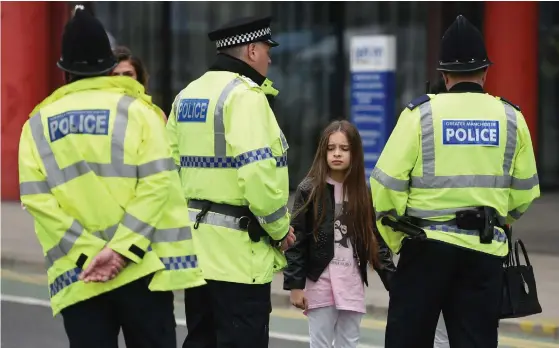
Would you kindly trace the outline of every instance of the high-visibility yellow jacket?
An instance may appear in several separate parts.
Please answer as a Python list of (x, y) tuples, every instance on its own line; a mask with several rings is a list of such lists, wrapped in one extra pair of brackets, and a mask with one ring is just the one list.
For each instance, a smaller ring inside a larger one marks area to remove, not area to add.
[[(286, 207), (289, 194), (287, 160), (288, 144), (280, 129), (266, 98), (265, 90), (272, 94), (278, 94), (268, 79), (261, 87), (245, 76), (225, 71), (209, 71), (181, 91), (175, 100), (167, 125), (168, 132), (173, 144), (173, 155), (180, 170), (183, 192), (187, 200), (196, 199), (237, 206), (248, 206), (272, 240), (281, 240), (287, 235), (289, 227), (289, 214)], [(238, 221), (226, 216), (209, 212), (197, 229), (193, 230), (194, 240), (204, 277), (208, 279), (253, 284), (261, 284), (271, 282), (274, 272), (280, 271), (286, 264), (285, 258), (279, 250), (273, 247), (263, 238), (258, 242), (252, 242), (247, 233), (239, 227)], [(200, 210), (190, 209), (192, 220)]]
[[(435, 95), (425, 95), (411, 102), (401, 115), (372, 173), (370, 181), (378, 228), (382, 236), (394, 252), (399, 252), (404, 234), (381, 224), (380, 219), (386, 215), (396, 218), (406, 215), (439, 222), (453, 219), (457, 211), (473, 207), (489, 206), (497, 209), (501, 223), (510, 223), (519, 217), (539, 195), (539, 185), (534, 155), (528, 127), (519, 108), (503, 99), (482, 93), (446, 93)], [(507, 239), (501, 228), (495, 228), (493, 241), (489, 244), (480, 244), (478, 232), (458, 229), (454, 226), (442, 224), (424, 227), (428, 238), (502, 257), (507, 254)]]
[[(164, 124), (159, 114), (139, 83), (129, 77), (98, 77), (80, 80), (62, 87), (37, 106), (23, 127), (19, 149), (20, 199), (34, 219), (36, 233), (45, 255), (53, 315), (71, 305), (119, 287), (144, 276), (156, 272), (149, 285), (151, 290), (174, 290), (205, 284), (194, 250), (186, 202), (180, 193), (180, 182), (174, 166)], [(85, 283), (78, 280), (79, 274), (106, 245), (131, 261), (116, 278), (105, 283)]]

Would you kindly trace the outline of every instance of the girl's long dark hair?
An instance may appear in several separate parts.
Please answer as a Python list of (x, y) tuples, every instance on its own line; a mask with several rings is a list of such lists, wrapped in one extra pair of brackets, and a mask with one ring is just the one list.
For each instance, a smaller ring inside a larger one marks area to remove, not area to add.
[(294, 212), (294, 216), (304, 212), (311, 202), (314, 208), (314, 221), (313, 234), (317, 239), (318, 228), (324, 220), (325, 216), (324, 208), (319, 212), (318, 206), (325, 206), (327, 193), (326, 183), (329, 172), (329, 167), (327, 161), (327, 152), (330, 135), (337, 132), (345, 133), (350, 146), (351, 162), (346, 174), (343, 186), (343, 197), (347, 192), (348, 202), (343, 206), (348, 208), (344, 211), (348, 224), (348, 231), (355, 247), (366, 250), (370, 265), (378, 265), (378, 244), (373, 231), (375, 218), (372, 206), (372, 199), (366, 184), (364, 160), (362, 141), (358, 131), (351, 123), (345, 120), (332, 122), (324, 129), (311, 167), (306, 177), (311, 183), (312, 188), (308, 199), (298, 211)]

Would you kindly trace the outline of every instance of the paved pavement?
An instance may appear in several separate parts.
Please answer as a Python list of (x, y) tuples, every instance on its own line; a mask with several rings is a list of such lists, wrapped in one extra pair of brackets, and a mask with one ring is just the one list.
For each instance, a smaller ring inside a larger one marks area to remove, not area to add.
[[(45, 276), (17, 271), (2, 269), (2, 314), (2, 321), (1, 346), (6, 348), (33, 347), (55, 348), (67, 346), (66, 338), (60, 316), (53, 318), (49, 307), (48, 296), (45, 285), (46, 280)], [(297, 310), (278, 308), (274, 308), (270, 321), (270, 339), (269, 348), (299, 348), (308, 347), (308, 325), (304, 316)], [(538, 337), (532, 337), (526, 334), (513, 334), (501, 332), (499, 336), (499, 348), (559, 348), (559, 343), (550, 338)], [(361, 326), (361, 340), (359, 348), (382, 348), (384, 344), (384, 329), (387, 323), (367, 315), (363, 320)], [(187, 333), (185, 326), (182, 298), (178, 295), (175, 300), (175, 308), (177, 344), (180, 347)], [(124, 347), (124, 343), (121, 335), (119, 342), (119, 347)], [(34, 326), (33, 330), (29, 330), (30, 325)]]
[[(559, 292), (559, 273), (556, 268), (559, 263), (559, 230), (554, 219), (559, 211), (559, 193), (543, 195), (514, 227), (513, 233), (524, 241), (528, 250), (531, 262), (534, 267), (537, 282), (539, 299), (543, 309), (543, 313), (525, 318), (505, 320), (501, 321), (501, 327), (505, 332), (518, 333), (527, 333), (539, 336), (551, 337), (559, 340), (559, 304), (556, 297)], [(9, 267), (44, 272), (42, 251), (35, 236), (31, 217), (20, 208), (19, 202), (1, 202), (1, 256), (2, 268)], [(379, 319), (384, 321), (388, 302), (388, 295), (375, 274), (371, 274), (369, 279), (374, 279), (368, 289), (366, 294), (369, 313)], [(277, 274), (272, 285), (273, 301), (275, 308), (289, 307), (288, 292), (282, 290), (282, 274)]]
[[(46, 348), (52, 348), (67, 347), (68, 343), (61, 317), (52, 319), (50, 309), (45, 307), (3, 301), (1, 318), (2, 322), (1, 346), (5, 348), (39, 347)], [(308, 343), (279, 338), (270, 337), (269, 348), (303, 348), (308, 347)], [(181, 347), (187, 332), (185, 325), (177, 325), (177, 347)], [(126, 347), (122, 335), (119, 335), (119, 347)], [(33, 330), (29, 329), (29, 322), (33, 322)]]

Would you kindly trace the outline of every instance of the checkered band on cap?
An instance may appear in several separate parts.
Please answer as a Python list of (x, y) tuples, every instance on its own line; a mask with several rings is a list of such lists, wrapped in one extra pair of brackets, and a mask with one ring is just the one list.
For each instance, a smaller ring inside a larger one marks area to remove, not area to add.
[(267, 27), (269, 28), (264, 28), (251, 32), (237, 35), (218, 40), (216, 42), (216, 49), (233, 46), (240, 44), (246, 43), (253, 42), (260, 38), (267, 36), (271, 36), (271, 28)]

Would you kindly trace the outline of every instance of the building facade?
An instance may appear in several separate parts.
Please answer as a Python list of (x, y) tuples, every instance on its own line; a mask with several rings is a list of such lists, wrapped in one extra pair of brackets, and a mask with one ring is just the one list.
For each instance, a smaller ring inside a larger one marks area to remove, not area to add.
[[(437, 79), (436, 65), (440, 39), (445, 30), (458, 14), (463, 14), (484, 32), (490, 57), (495, 64), (489, 71), (487, 89), (489, 93), (502, 96), (521, 106), (530, 127), (537, 156), (542, 190), (559, 190), (559, 119), (557, 115), (559, 106), (559, 4), (552, 2), (234, 2), (109, 2), (86, 2), (87, 7), (103, 22), (114, 44), (127, 46), (144, 61), (150, 73), (149, 94), (168, 113), (174, 96), (191, 81), (203, 74), (213, 60), (215, 49), (207, 38), (207, 32), (238, 16), (273, 14), (272, 33), (281, 46), (272, 50), (272, 66), (268, 75), (280, 92), (276, 105), (276, 115), (290, 145), (289, 158), (290, 184), (293, 189), (307, 172), (312, 161), (321, 130), (330, 120), (349, 117), (349, 42), (352, 35), (371, 34), (393, 34), (397, 37), (396, 109), (398, 114), (410, 100), (425, 92), (425, 81)], [(2, 199), (17, 199), (17, 143), (21, 126), (32, 107), (62, 82), (54, 65), (58, 55), (61, 29), (75, 3), (2, 3)], [(30, 13), (51, 29), (46, 32), (18, 23)], [(30, 84), (19, 76), (26, 76), (35, 83), (37, 72), (41, 75), (30, 96), (21, 95)], [(29, 42), (42, 42), (34, 49), (34, 58), (24, 58)], [(14, 43), (19, 50), (4, 51), (5, 42)], [(10, 30), (9, 38), (4, 25), (16, 26), (22, 30)], [(27, 70), (32, 66), (21, 63), (33, 64), (33, 75)], [(12, 101), (14, 90), (20, 91)]]

